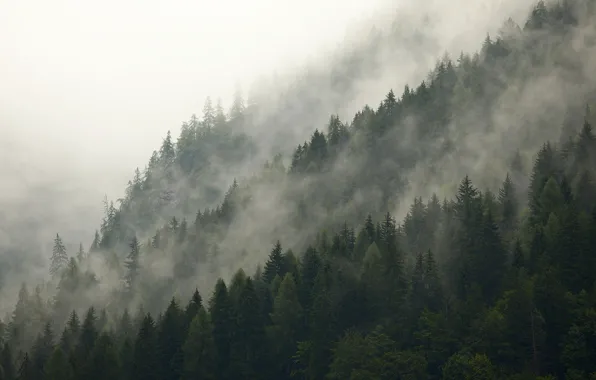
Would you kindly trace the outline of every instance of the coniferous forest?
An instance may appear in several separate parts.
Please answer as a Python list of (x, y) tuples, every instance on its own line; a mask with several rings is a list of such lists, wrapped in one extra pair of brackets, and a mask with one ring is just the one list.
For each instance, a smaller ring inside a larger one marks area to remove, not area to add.
[[(71, 252), (58, 232), (55, 237), (47, 281), (23, 284), (12, 312), (1, 321), (0, 380), (303, 379), (446, 379), (569, 379), (596, 379), (596, 132), (591, 128), (596, 119), (591, 109), (596, 93), (588, 60), (596, 45), (595, 0), (537, 2), (522, 26), (508, 19), (497, 36), (487, 36), (478, 52), (440, 60), (424, 81), (399, 93), (390, 90), (378, 106), (364, 106), (349, 123), (332, 114), (325, 128), (317, 129), (289, 155), (275, 154), (251, 175), (235, 178), (223, 195), (219, 190), (222, 169), (230, 171), (258, 153), (259, 140), (248, 132), (256, 124), (272, 125), (283, 120), (284, 106), (262, 118), (258, 95), (245, 101), (238, 91), (229, 112), (207, 98), (201, 117), (192, 116), (175, 139), (169, 132), (144, 169), (136, 169), (122, 199), (105, 202), (105, 215), (90, 245)], [(545, 84), (532, 94), (548, 92), (553, 106), (527, 111), (530, 84)], [(553, 72), (574, 86), (546, 86), (544, 78)], [(336, 80), (359, 68), (337, 62)]]

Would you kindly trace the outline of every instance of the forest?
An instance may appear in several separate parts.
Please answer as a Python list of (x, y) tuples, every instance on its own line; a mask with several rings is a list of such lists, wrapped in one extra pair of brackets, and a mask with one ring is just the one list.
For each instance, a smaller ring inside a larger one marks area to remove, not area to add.
[[(71, 253), (58, 232), (55, 236), (47, 281), (22, 284), (14, 310), (0, 324), (0, 380), (303, 379), (503, 380), (596, 379), (596, 137), (592, 107), (596, 93), (588, 60), (596, 45), (596, 0), (537, 2), (522, 26), (508, 19), (497, 36), (487, 36), (478, 53), (443, 58), (417, 87), (406, 86), (400, 96), (391, 89), (377, 107), (365, 105), (348, 123), (331, 114), (325, 129), (316, 129), (307, 141), (298, 142), (291, 155), (275, 154), (250, 175), (238, 176), (223, 194), (217, 184), (259, 151), (260, 139), (250, 134), (252, 126), (276, 124), (285, 110), (263, 117), (258, 97), (245, 100), (238, 91), (229, 112), (207, 98), (201, 117), (193, 116), (184, 123), (176, 140), (169, 131), (143, 171), (137, 168), (121, 200), (105, 202), (105, 215), (89, 247)], [(548, 74), (563, 81), (549, 88), (549, 102), (532, 98), (540, 110), (528, 109), (528, 94), (537, 97)]]

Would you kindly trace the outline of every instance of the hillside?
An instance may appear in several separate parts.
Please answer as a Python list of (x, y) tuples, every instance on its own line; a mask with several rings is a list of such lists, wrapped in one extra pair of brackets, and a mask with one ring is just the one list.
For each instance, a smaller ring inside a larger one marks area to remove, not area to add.
[[(238, 92), (227, 116), (221, 106), (207, 101), (201, 119), (193, 115), (183, 126), (176, 142), (169, 133), (144, 170), (136, 170), (123, 199), (105, 204), (105, 216), (90, 248), (68, 253), (60, 236), (56, 235), (51, 263), (51, 280), (43, 284), (23, 284), (14, 313), (6, 318), (0, 363), (5, 379), (76, 379), (88, 377), (134, 379), (280, 379), (291, 378), (318, 379), (585, 379), (596, 376), (596, 305), (594, 239), (596, 228), (596, 138), (590, 126), (596, 121), (590, 111), (596, 89), (592, 74), (594, 45), (594, 1), (538, 2), (523, 26), (507, 20), (497, 36), (487, 36), (478, 53), (442, 58), (423, 83), (398, 91), (390, 90), (377, 107), (365, 106), (348, 122), (330, 114), (328, 123), (286, 155), (283, 147), (263, 165), (255, 166), (264, 145), (275, 146), (275, 124), (284, 118), (285, 107), (273, 113), (256, 97), (245, 100)], [(249, 135), (255, 130), (272, 132)]]

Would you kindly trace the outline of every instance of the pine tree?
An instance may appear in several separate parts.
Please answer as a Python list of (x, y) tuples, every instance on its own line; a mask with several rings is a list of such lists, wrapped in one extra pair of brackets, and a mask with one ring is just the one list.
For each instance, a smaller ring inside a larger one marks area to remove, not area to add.
[(234, 332), (231, 342), (230, 353), (230, 366), (231, 375), (235, 378), (246, 378), (257, 379), (266, 378), (266, 365), (265, 348), (263, 344), (265, 337), (264, 323), (260, 316), (260, 303), (251, 278), (247, 278), (237, 303), (234, 308), (235, 319)]
[(232, 313), (230, 301), (227, 288), (223, 280), (219, 279), (216, 284), (214, 292), (209, 303), (209, 310), (213, 323), (213, 334), (217, 355), (217, 378), (228, 378), (228, 370), (230, 354), (230, 343), (232, 328)]
[(130, 250), (125, 265), (127, 269), (127, 273), (125, 278), (127, 286), (129, 290), (133, 289), (136, 284), (140, 269), (139, 257), (140, 253), (140, 245), (135, 235), (129, 244)]
[(301, 304), (305, 310), (310, 310), (312, 303), (313, 294), (312, 291), (314, 287), (316, 277), (319, 271), (321, 264), (321, 259), (315, 249), (311, 247), (309, 247), (302, 258), (301, 267), (301, 277), (299, 283), (300, 284), (299, 291), (299, 298)]
[(277, 370), (274, 378), (289, 378), (292, 367), (292, 363), (290, 359), (296, 350), (296, 342), (302, 327), (303, 317), (303, 309), (299, 302), (297, 290), (292, 274), (288, 273), (284, 277), (274, 301), (271, 317), (272, 325), (268, 331), (271, 346), (273, 350), (273, 362), (276, 363)]
[(68, 261), (68, 257), (66, 251), (66, 247), (65, 247), (59, 234), (56, 234), (56, 238), (54, 240), (54, 245), (51, 258), (50, 270), (50, 274), (53, 276), (59, 275), (62, 270), (66, 267)]
[(79, 338), (80, 330), (80, 321), (78, 315), (74, 309), (70, 314), (65, 328), (62, 334), (60, 341), (60, 346), (64, 353), (69, 353), (74, 347)]
[(159, 363), (156, 340), (156, 327), (153, 319), (148, 313), (143, 319), (135, 342), (133, 359), (130, 380), (156, 380), (160, 379)]
[(281, 245), (279, 241), (277, 241), (272, 251), (271, 252), (267, 261), (265, 264), (263, 275), (263, 280), (267, 283), (271, 283), (276, 275), (283, 276), (284, 274), (284, 259), (282, 253), (282, 249)]
[(74, 368), (75, 376), (85, 376), (86, 364), (90, 354), (95, 344), (98, 334), (96, 326), (96, 316), (94, 307), (90, 307), (88, 310), (82, 325), (78, 341), (74, 351)]
[(227, 121), (226, 118), (222, 104), (221, 99), (218, 99), (216, 104), (215, 113), (214, 126), (219, 128), (223, 126), (224, 126)]
[(514, 246), (513, 253), (512, 257), (513, 257), (512, 265), (516, 268), (520, 268), (524, 267), (525, 261), (524, 254), (522, 248), (521, 243), (519, 239), (516, 239)]
[(34, 370), (33, 364), (30, 359), (28, 353), (25, 353), (20, 365), (17, 376), (17, 380), (38, 380), (37, 375)]
[(242, 117), (243, 114), (245, 110), (244, 100), (240, 89), (238, 85), (235, 91), (232, 104), (230, 111), (230, 120), (238, 119), (238, 118)]
[(410, 302), (414, 312), (414, 315), (418, 315), (424, 307), (426, 299), (425, 295), (424, 266), (424, 257), (422, 253), (417, 253), (413, 272), (412, 274), (410, 296)]
[(132, 319), (128, 310), (128, 308), (125, 308), (123, 313), (118, 323), (118, 327), (116, 329), (117, 335), (123, 340), (134, 336), (134, 327)]
[(50, 323), (46, 323), (44, 327), (43, 333), (39, 335), (31, 351), (31, 364), (36, 377), (39, 378), (44, 378), (44, 367), (46, 362), (51, 355), (54, 349), (54, 341), (53, 332)]
[(98, 231), (96, 229), (93, 241), (89, 250), (90, 253), (97, 252), (100, 248), (100, 243), (101, 239)]
[(31, 326), (32, 322), (32, 317), (30, 311), (30, 296), (25, 283), (23, 283), (20, 288), (18, 295), (18, 299), (14, 309), (9, 327), (9, 335), (11, 342), (15, 347), (22, 348), (26, 343), (25, 339), (26, 333)]
[(53, 352), (47, 363), (45, 365), (44, 371), (46, 380), (69, 380), (74, 379), (74, 374), (72, 368), (64, 351), (58, 346)]
[(476, 264), (474, 270), (478, 283), (482, 286), (483, 293), (487, 300), (494, 300), (501, 290), (502, 281), (505, 275), (507, 258), (503, 248), (500, 235), (491, 213), (489, 212), (484, 218), (482, 225), (482, 231), (479, 244), (480, 244), (477, 254), (474, 260)]
[(186, 239), (188, 231), (188, 223), (185, 217), (181, 222), (178, 229), (178, 238), (177, 236), (178, 243), (183, 243)]
[(443, 298), (444, 294), (437, 264), (435, 260), (433, 252), (429, 248), (424, 258), (424, 281), (426, 292), (426, 302), (428, 309), (434, 312), (438, 312), (441, 308), (443, 304)]
[(161, 320), (157, 329), (157, 344), (158, 356), (160, 364), (160, 378), (166, 380), (178, 380), (182, 372), (182, 346), (184, 342), (184, 315), (176, 300), (172, 299)]
[(84, 260), (86, 255), (85, 254), (82, 243), (80, 243), (78, 252), (77, 253), (77, 259), (80, 264), (83, 260)]
[(174, 145), (172, 141), (171, 133), (172, 132), (168, 131), (166, 137), (163, 141), (159, 153), (159, 158), (162, 164), (166, 166), (170, 164), (174, 161), (175, 157), (175, 152)]
[(208, 128), (213, 128), (215, 125), (215, 117), (216, 119), (215, 111), (213, 107), (212, 102), (210, 97), (207, 97), (204, 104), (203, 111), (203, 124)]
[(9, 345), (5, 343), (2, 348), (0, 355), (0, 366), (3, 371), (3, 380), (15, 380), (16, 376), (13, 358), (12, 351)]
[(202, 298), (198, 290), (199, 289), (195, 289), (190, 302), (189, 302), (184, 313), (185, 315), (185, 325), (187, 330), (192, 321), (195, 317), (202, 306), (203, 308), (202, 302)]
[(535, 160), (531, 176), (529, 188), (529, 205), (531, 216), (531, 222), (536, 223), (540, 221), (544, 222), (544, 217), (541, 212), (540, 198), (543, 192), (545, 186), (551, 177), (556, 181), (560, 173), (555, 161), (555, 152), (550, 143), (546, 143), (540, 150)]
[(126, 336), (120, 347), (119, 354), (121, 370), (122, 376), (127, 379), (131, 378), (134, 358), (134, 345), (130, 336)]
[(516, 191), (510, 176), (508, 173), (500, 189), (498, 198), (500, 211), (501, 224), (504, 231), (510, 231), (514, 226), (515, 218), (517, 217), (518, 209), (516, 198)]
[(406, 292), (407, 284), (404, 271), (404, 255), (398, 245), (397, 232), (395, 222), (390, 213), (387, 213), (384, 221), (381, 227), (381, 239), (382, 243), (381, 256), (381, 262), (383, 267), (384, 295), (384, 300), (386, 308), (389, 313), (397, 313), (399, 308), (403, 303), (403, 298)]
[(217, 351), (214, 339), (212, 333), (213, 326), (207, 313), (204, 308), (200, 306), (190, 325), (189, 332), (183, 347), (184, 359), (184, 371), (181, 379), (185, 380), (197, 379), (214, 380), (222, 377), (217, 377)]
[(121, 377), (120, 368), (115, 345), (110, 335), (106, 333), (102, 333), (98, 338), (93, 348), (85, 365), (84, 374), (85, 372), (85, 379), (95, 380), (108, 379), (117, 379)]

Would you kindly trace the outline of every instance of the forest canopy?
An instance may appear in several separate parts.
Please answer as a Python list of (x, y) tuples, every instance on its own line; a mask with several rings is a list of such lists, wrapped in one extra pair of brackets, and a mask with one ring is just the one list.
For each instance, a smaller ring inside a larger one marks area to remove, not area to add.
[[(377, 107), (365, 106), (348, 123), (331, 114), (325, 128), (315, 130), (307, 141), (299, 142), (290, 156), (276, 154), (251, 175), (231, 180), (223, 194), (218, 185), (258, 151), (259, 140), (248, 132), (255, 123), (274, 123), (277, 117), (260, 118), (262, 105), (237, 93), (229, 111), (207, 99), (200, 118), (194, 115), (182, 127), (176, 141), (169, 131), (143, 170), (136, 169), (122, 199), (105, 202), (105, 215), (89, 248), (70, 253), (59, 233), (55, 235), (48, 282), (22, 285), (14, 311), (1, 324), (0, 379), (417, 379), (596, 379), (596, 141), (591, 110), (596, 82), (585, 79), (584, 60), (593, 47), (594, 0), (564, 1), (536, 4), (523, 26), (507, 20), (498, 36), (487, 36), (478, 53), (442, 58), (425, 81), (398, 94), (391, 89)], [(529, 96), (543, 92), (544, 77), (554, 72), (569, 85), (555, 88), (557, 104), (533, 97), (535, 107), (528, 111)], [(577, 49), (578, 34), (583, 37), (581, 49)]]

